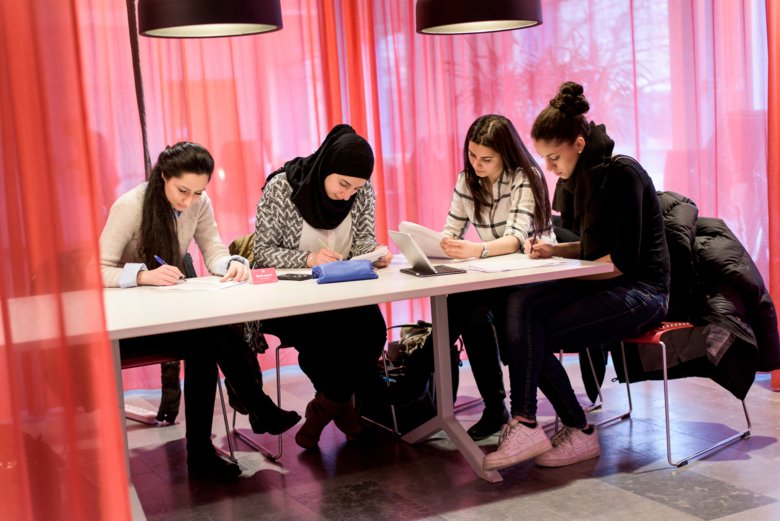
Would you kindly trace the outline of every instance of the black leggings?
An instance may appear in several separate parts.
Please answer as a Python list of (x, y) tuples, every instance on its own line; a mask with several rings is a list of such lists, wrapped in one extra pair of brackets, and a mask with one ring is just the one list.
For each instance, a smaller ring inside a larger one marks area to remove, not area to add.
[(120, 350), (123, 359), (141, 357), (147, 353), (151, 355), (165, 353), (185, 360), (185, 376), (184, 380), (186, 436), (188, 450), (205, 450), (210, 447), (214, 406), (218, 373), (218, 367), (229, 380), (239, 397), (250, 411), (260, 411), (263, 395), (261, 375), (256, 375), (251, 366), (246, 364), (247, 356), (253, 356), (240, 331), (230, 326), (218, 326), (209, 328), (140, 337), (120, 341)]
[(284, 343), (295, 347), (299, 354), (299, 366), (312, 382), (316, 391), (339, 403), (345, 403), (365, 381), (375, 367), (386, 340), (386, 324), (378, 305), (360, 307), (268, 320), (263, 320), (263, 332), (277, 336)]
[[(491, 297), (495, 294), (487, 291), (473, 291), (448, 295), (448, 318), (450, 341), (454, 343), (458, 336), (462, 336), (466, 351), (477, 387), (486, 407), (496, 410), (504, 407), (505, 391), (499, 346), (494, 325), (497, 321), (493, 310), (502, 308), (499, 301)], [(503, 317), (502, 311), (497, 316)]]

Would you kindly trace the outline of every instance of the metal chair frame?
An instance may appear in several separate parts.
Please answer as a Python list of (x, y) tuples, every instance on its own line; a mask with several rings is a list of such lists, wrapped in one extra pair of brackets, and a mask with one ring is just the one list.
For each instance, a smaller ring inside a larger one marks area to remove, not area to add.
[[(590, 350), (586, 349), (585, 351), (588, 359), (591, 371), (598, 395), (598, 402), (595, 402), (583, 410), (587, 413), (592, 412), (603, 408), (604, 400), (602, 392), (602, 387), (596, 374), (595, 369)], [(593, 424), (595, 427), (599, 428), (605, 425), (622, 421), (629, 418), (633, 410), (633, 406), (630, 388), (627, 381), (626, 389), (628, 402), (628, 410), (624, 412)], [(628, 375), (624, 346), (621, 341), (621, 349), (624, 375)], [(556, 414), (554, 422), (554, 429), (557, 433), (559, 429), (559, 416)], [(562, 349), (559, 353), (559, 360), (563, 361), (564, 352)]]
[[(664, 399), (667, 460), (670, 465), (677, 467), (685, 466), (693, 459), (712, 452), (737, 440), (749, 437), (751, 433), (751, 421), (744, 400), (740, 400), (745, 416), (747, 428), (742, 431), (721, 440), (693, 454), (675, 461), (672, 455), (669, 396), (668, 387), (667, 346), (660, 338), (663, 333), (674, 330), (695, 327), (689, 322), (663, 322), (660, 326), (637, 337), (624, 339), (623, 342), (660, 345), (662, 357)], [(628, 375), (626, 371), (626, 383), (628, 386)]]
[[(744, 400), (740, 400), (746, 420), (746, 429), (734, 434), (688, 456), (675, 460), (672, 453), (670, 411), (670, 402), (668, 386), (667, 345), (661, 339), (661, 335), (669, 331), (681, 329), (694, 328), (693, 324), (686, 322), (664, 322), (659, 326), (633, 338), (626, 338), (621, 341), (621, 352), (623, 360), (623, 372), (625, 380), (629, 408), (626, 412), (606, 419), (593, 425), (598, 427), (630, 418), (633, 409), (627, 365), (625, 354), (625, 342), (638, 344), (657, 345), (661, 347), (663, 375), (664, 405), (665, 428), (667, 452), (667, 461), (671, 466), (680, 467), (687, 465), (690, 460), (712, 452), (737, 440), (749, 437), (751, 433), (751, 421)], [(598, 392), (599, 402), (585, 409), (586, 413), (602, 408), (604, 402), (601, 387), (598, 382), (590, 352), (586, 351)], [(555, 430), (558, 431), (558, 415), (555, 419)], [(563, 350), (559, 354), (559, 359), (563, 358)]]
[[(237, 411), (233, 410), (232, 429), (227, 430), (236, 437), (255, 450), (260, 452), (271, 460), (278, 460), (283, 454), (283, 434), (276, 435), (277, 439), (277, 447), (275, 451), (258, 442), (252, 437), (244, 433), (236, 428)], [(281, 381), (280, 352), (282, 349), (294, 347), (281, 342), (275, 349), (275, 357), (276, 365), (275, 369), (277, 402), (277, 406), (281, 408)]]

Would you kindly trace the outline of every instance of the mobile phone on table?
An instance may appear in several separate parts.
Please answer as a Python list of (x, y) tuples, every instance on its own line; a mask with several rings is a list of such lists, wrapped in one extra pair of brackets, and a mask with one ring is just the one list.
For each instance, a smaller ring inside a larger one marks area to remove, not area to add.
[(282, 280), (301, 281), (312, 279), (312, 275), (304, 273), (288, 273), (286, 274), (278, 274), (277, 276), (278, 280)]

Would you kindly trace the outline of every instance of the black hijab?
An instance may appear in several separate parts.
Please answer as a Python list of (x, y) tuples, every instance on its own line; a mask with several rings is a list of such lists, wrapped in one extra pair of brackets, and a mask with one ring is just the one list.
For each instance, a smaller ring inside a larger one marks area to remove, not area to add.
[(328, 134), (318, 149), (309, 157), (298, 157), (285, 163), (283, 167), (268, 176), (267, 182), (275, 175), (284, 171), (292, 188), (291, 199), (307, 223), (316, 229), (334, 229), (347, 217), (354, 202), (354, 196), (347, 200), (333, 200), (328, 197), (324, 185), (325, 178), (334, 173), (368, 180), (372, 174), (374, 163), (374, 156), (371, 148), (367, 141), (356, 133), (350, 125), (341, 124), (334, 127)]

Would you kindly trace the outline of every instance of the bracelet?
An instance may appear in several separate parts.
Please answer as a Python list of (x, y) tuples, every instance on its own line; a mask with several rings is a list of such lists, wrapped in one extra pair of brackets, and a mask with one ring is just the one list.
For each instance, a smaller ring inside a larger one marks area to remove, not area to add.
[(247, 259), (242, 256), (238, 255), (232, 255), (229, 259), (227, 263), (227, 267), (229, 267), (230, 263), (234, 261), (241, 262), (244, 266), (249, 267), (249, 263)]

